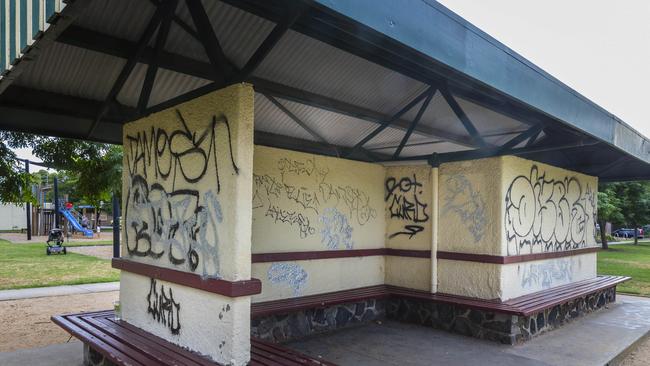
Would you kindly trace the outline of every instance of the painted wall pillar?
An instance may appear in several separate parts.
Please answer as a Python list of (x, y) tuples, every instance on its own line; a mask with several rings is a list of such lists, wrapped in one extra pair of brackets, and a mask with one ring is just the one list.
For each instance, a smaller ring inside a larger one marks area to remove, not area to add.
[(435, 292), (437, 281), (435, 263), (436, 253), (435, 236), (437, 217), (437, 202), (438, 170), (427, 165), (390, 166), (386, 168), (385, 192), (386, 237), (385, 242), (388, 249), (386, 259), (386, 274), (385, 283), (391, 285)]
[(595, 219), (597, 211), (597, 178), (512, 156), (444, 164), (440, 166), (439, 196), (438, 277), (440, 292), (479, 298), (505, 300), (550, 288), (596, 277), (596, 262)]
[(250, 341), (250, 295), (259, 292), (259, 281), (251, 280), (251, 218), (254, 92), (250, 85), (240, 84), (220, 90), (128, 124), (124, 125), (123, 206), (123, 235), (122, 258), (114, 261), (114, 267), (122, 269), (120, 299), (124, 320), (148, 332), (205, 355), (222, 364), (243, 365), (249, 361)]

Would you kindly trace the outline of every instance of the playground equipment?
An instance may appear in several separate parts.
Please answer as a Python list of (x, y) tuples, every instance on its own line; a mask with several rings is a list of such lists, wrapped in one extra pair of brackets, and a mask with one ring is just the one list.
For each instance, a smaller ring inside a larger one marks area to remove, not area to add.
[(82, 232), (84, 236), (89, 237), (93, 237), (93, 231), (87, 228), (83, 227), (83, 225), (78, 221), (76, 217), (80, 217), (79, 216), (74, 209), (69, 209), (62, 207), (58, 210), (66, 219), (75, 230)]
[[(46, 242), (47, 245), (46, 250), (46, 254), (49, 255), (53, 253), (60, 254), (60, 253), (67, 254), (66, 246), (63, 246), (64, 238), (62, 229), (55, 228), (49, 231), (48, 239)], [(54, 245), (50, 244), (54, 241)]]

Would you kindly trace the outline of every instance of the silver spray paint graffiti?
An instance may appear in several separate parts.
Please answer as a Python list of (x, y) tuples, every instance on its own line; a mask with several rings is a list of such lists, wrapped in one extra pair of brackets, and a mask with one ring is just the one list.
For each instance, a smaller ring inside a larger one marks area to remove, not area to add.
[(346, 249), (352, 249), (354, 245), (352, 239), (353, 228), (349, 224), (347, 217), (335, 208), (326, 208), (320, 218), (320, 221), (322, 225), (321, 234), (321, 242), (325, 244), (328, 249), (332, 250), (345, 248)]
[(416, 173), (411, 176), (398, 178), (392, 177), (387, 178), (385, 182), (385, 200), (388, 204), (389, 218), (402, 220), (407, 222), (400, 231), (390, 234), (388, 238), (393, 238), (397, 236), (404, 235), (410, 239), (417, 234), (425, 229), (423, 224), (429, 221), (429, 208), (427, 203), (421, 198), (423, 194), (423, 184), (417, 180)]
[[(239, 174), (233, 158), (229, 123), (226, 118), (214, 116), (202, 131), (190, 130), (180, 111), (176, 110), (178, 128), (171, 130), (155, 127), (127, 134), (125, 145), (125, 159), (128, 176), (127, 195), (125, 206), (125, 241), (129, 256), (145, 257), (168, 262), (176, 266), (182, 266), (192, 271), (213, 275), (218, 273), (218, 226), (224, 218), (217, 197), (221, 188), (219, 167), (217, 161), (217, 134), (224, 134), (228, 145), (224, 150), (228, 152), (232, 173)], [(192, 189), (196, 185), (207, 181), (213, 187), (206, 191)]]
[(522, 265), (520, 275), (521, 283), (521, 287), (525, 289), (546, 289), (559, 284), (570, 283), (573, 277), (573, 265), (571, 259), (559, 259), (551, 262), (538, 264), (526, 264)]
[(596, 204), (597, 200), (596, 192), (588, 184), (584, 187), (576, 177), (565, 177), (559, 180), (547, 178), (545, 174), (540, 173), (538, 166), (532, 166), (529, 176), (519, 176), (515, 178), (507, 189), (505, 201), (505, 227), (508, 243), (508, 254), (520, 254), (520, 252), (532, 252), (535, 246), (541, 247), (541, 251), (559, 251), (575, 249), (586, 246), (588, 241), (595, 236), (595, 220), (597, 212)]
[(270, 282), (276, 284), (283, 284), (291, 288), (294, 296), (300, 296), (307, 283), (308, 275), (306, 271), (299, 265), (295, 263), (289, 263), (284, 262), (280, 263), (274, 263), (268, 268), (267, 277)]
[[(377, 216), (376, 210), (370, 206), (370, 197), (364, 191), (348, 185), (344, 186), (334, 184), (328, 181), (329, 168), (318, 166), (316, 158), (310, 158), (303, 160), (295, 160), (282, 158), (277, 161), (277, 176), (254, 174), (253, 205), (253, 210), (264, 210), (266, 216), (270, 217), (277, 223), (282, 223), (296, 229), (298, 236), (303, 239), (315, 234), (319, 231), (314, 225), (318, 223), (333, 223), (327, 216), (331, 216), (331, 212), (325, 213), (329, 208), (336, 208), (337, 212), (345, 217), (345, 221), (363, 225)], [(319, 232), (323, 233), (327, 229), (323, 227)]]
[(487, 219), (485, 209), (486, 205), (484, 200), (480, 193), (476, 191), (470, 181), (464, 175), (458, 174), (448, 178), (445, 182), (447, 194), (445, 200), (442, 210), (442, 214), (454, 213), (458, 215), (466, 226), (468, 231), (472, 234), (474, 240), (479, 241), (483, 238), (487, 224)]

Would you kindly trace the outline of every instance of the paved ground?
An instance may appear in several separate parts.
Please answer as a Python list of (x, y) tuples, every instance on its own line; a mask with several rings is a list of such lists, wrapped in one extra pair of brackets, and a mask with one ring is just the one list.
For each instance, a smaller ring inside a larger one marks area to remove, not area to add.
[(86, 294), (91, 293), (115, 291), (119, 290), (120, 282), (109, 282), (105, 283), (101, 283), (77, 285), (68, 285), (48, 287), (7, 290), (0, 291), (0, 301), (55, 296), (59, 296), (77, 294)]
[[(14, 243), (43, 243), (47, 241), (48, 236), (32, 236), (32, 240), (28, 241), (25, 233), (0, 233), (0, 239), (7, 240)], [(95, 233), (93, 238), (86, 238), (80, 235), (68, 238), (70, 242), (88, 242), (89, 244), (95, 241), (104, 241), (113, 239), (113, 232), (103, 232), (99, 234)], [(68, 240), (66, 237), (66, 243)]]
[[(292, 347), (316, 357), (320, 356), (341, 365), (497, 365), (501, 366), (604, 365), (621, 353), (650, 331), (650, 299), (619, 295), (618, 302), (608, 309), (597, 312), (519, 346), (506, 346), (423, 327), (390, 321), (346, 330), (291, 343)], [(74, 339), (68, 343), (11, 352), (0, 352), (0, 365), (82, 365), (82, 346)], [(81, 311), (69, 308), (69, 300), (75, 297), (85, 297), (87, 304), (108, 308), (109, 295), (117, 296), (117, 292), (22, 300), (11, 309), (2, 306), (12, 301), (0, 302), (0, 312), (5, 314), (17, 311), (28, 311), (27, 303), (40, 301), (49, 303), (47, 308), (51, 313), (64, 312), (57, 308), (66, 305), (66, 312)], [(650, 365), (650, 339), (646, 338), (638, 349), (622, 361), (625, 366)], [(1, 334), (0, 345), (21, 338), (19, 334)], [(41, 329), (36, 329), (37, 339), (47, 338), (47, 333)], [(61, 329), (61, 335), (56, 338), (57, 342), (64, 342), (69, 338)], [(58, 328), (45, 320), (40, 326)], [(9, 323), (7, 329), (12, 329), (15, 324)]]
[[(433, 364), (456, 365), (572, 365), (605, 365), (650, 331), (650, 299), (619, 295), (618, 302), (609, 308), (590, 315), (569, 324), (564, 327), (542, 335), (522, 345), (514, 346), (505, 346), (424, 327), (394, 322), (389, 322), (350, 329), (291, 343), (292, 347), (315, 357), (320, 357), (341, 365), (429, 365)], [(646, 366), (650, 360), (642, 359)]]

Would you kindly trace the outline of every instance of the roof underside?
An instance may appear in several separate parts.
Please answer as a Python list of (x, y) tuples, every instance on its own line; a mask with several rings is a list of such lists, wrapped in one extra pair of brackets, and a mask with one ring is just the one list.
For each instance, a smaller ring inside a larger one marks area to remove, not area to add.
[[(197, 2), (152, 0), (121, 0), (101, 1), (77, 0), (64, 7), (49, 27), (0, 80), (0, 128), (121, 144), (121, 124), (236, 82), (250, 82), (255, 88), (255, 141), (260, 144), (368, 161), (423, 160), (431, 164), (505, 154), (517, 155), (612, 180), (650, 179), (649, 141), (609, 114), (609, 121), (598, 114), (607, 113), (593, 104), (592, 114), (574, 113), (564, 105), (550, 104), (541, 88), (538, 102), (528, 90), (522, 94), (501, 79), (485, 80), (483, 72), (490, 69), (495, 76), (506, 71), (510, 80), (528, 80), (531, 90), (536, 85), (528, 71), (549, 81), (551, 77), (439, 5), (427, 2), (410, 2), (410, 12), (419, 12), (424, 36), (432, 23), (436, 23), (437, 41), (449, 43), (448, 56), (437, 55), (428, 38), (418, 40), (399, 17), (404, 10), (391, 9), (390, 0), (375, 1), (363, 12), (351, 5), (365, 3), (328, 1), (328, 7), (315, 2), (232, 0)], [(458, 49), (458, 25), (529, 69), (510, 67), (506, 61), (496, 64), (488, 52), (469, 61), (473, 49), (466, 49), (462, 63), (453, 60), (453, 50)], [(553, 78), (554, 87), (571, 90)], [(583, 121), (584, 115), (594, 120), (593, 126)], [(580, 110), (588, 101), (580, 96)], [(189, 10), (189, 3), (200, 4)]]

